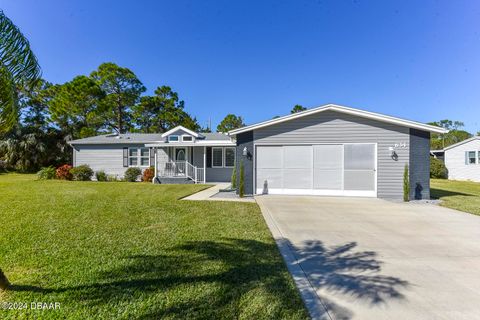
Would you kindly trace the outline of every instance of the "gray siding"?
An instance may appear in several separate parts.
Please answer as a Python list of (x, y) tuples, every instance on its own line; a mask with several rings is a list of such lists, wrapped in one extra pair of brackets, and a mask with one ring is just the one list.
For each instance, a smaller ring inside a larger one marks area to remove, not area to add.
[[(254, 189), (253, 188), (254, 173), (253, 164), (254, 145), (253, 142), (253, 131), (238, 134), (237, 137), (236, 159), (237, 173), (237, 184), (240, 180), (240, 162), (243, 161), (244, 167), (244, 178), (245, 194), (253, 194)], [(243, 149), (246, 147), (249, 153), (250, 153), (250, 157), (243, 156)]]
[[(409, 163), (409, 128), (387, 123), (332, 111), (323, 112), (258, 129), (253, 132), (254, 144), (301, 144), (344, 143), (377, 143), (377, 191), (378, 197), (399, 199), (403, 198), (403, 175), (404, 165)], [(397, 148), (398, 159), (393, 161), (389, 147), (405, 142), (406, 148)]]
[(207, 168), (206, 175), (206, 182), (230, 182), (231, 180), (232, 168)]
[(429, 153), (430, 147), (430, 133), (413, 129), (410, 129), (410, 161), (409, 169), (410, 191), (410, 199), (415, 199), (417, 200), (430, 198), (430, 157)]
[(202, 168), (204, 167), (204, 155), (203, 157), (204, 152), (204, 148), (203, 146), (201, 147), (193, 147), (193, 162), (192, 164), (197, 167)]
[(127, 168), (123, 166), (123, 147), (141, 147), (145, 145), (120, 145), (76, 145), (74, 148), (74, 157), (75, 161), (73, 165), (78, 166), (84, 164), (89, 165), (94, 172), (102, 170), (108, 174), (123, 177), (124, 173)]

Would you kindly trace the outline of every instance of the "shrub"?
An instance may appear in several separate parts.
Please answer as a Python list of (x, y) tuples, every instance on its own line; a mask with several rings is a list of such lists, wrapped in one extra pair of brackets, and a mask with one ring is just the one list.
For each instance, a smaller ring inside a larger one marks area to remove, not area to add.
[(48, 166), (50, 167), (42, 167), (41, 170), (37, 172), (38, 179), (41, 180), (45, 180), (54, 179), (56, 175), (56, 169), (52, 166)]
[(240, 166), (239, 175), (240, 173), (239, 182), (239, 195), (242, 199), (244, 196), (244, 168), (243, 161), (240, 162)]
[(147, 168), (143, 171), (142, 180), (144, 182), (152, 182), (153, 179), (155, 174), (155, 171), (154, 167), (151, 167)]
[(70, 171), (72, 168), (72, 166), (67, 164), (61, 166), (56, 169), (56, 177), (61, 180), (72, 180), (72, 175)]
[(410, 201), (409, 200), (410, 185), (409, 182), (409, 169), (407, 164), (405, 164), (403, 180), (403, 200), (406, 202)]
[(78, 181), (90, 181), (94, 173), (92, 169), (87, 165), (79, 165), (81, 166), (74, 167), (69, 171), (72, 175), (73, 180)]
[(114, 182), (121, 181), (120, 178), (119, 180), (117, 175), (107, 175), (107, 180), (105, 181)]
[(7, 163), (5, 161), (1, 160), (0, 161), (0, 173), (2, 172), (6, 172), (7, 170)]
[(234, 166), (232, 171), (231, 180), (231, 187), (232, 189), (236, 189), (237, 185), (237, 180), (236, 173), (237, 175), (236, 166)]
[(448, 175), (448, 172), (444, 162), (436, 158), (431, 157), (430, 160), (430, 177), (433, 178), (446, 179)]
[(127, 169), (124, 175), (124, 179), (129, 182), (136, 182), (138, 177), (142, 174), (142, 172), (140, 168), (136, 167), (131, 167)]
[(96, 180), (102, 182), (108, 181), (107, 178), (107, 173), (106, 175), (105, 171), (101, 170), (102, 171), (97, 171), (95, 174)]

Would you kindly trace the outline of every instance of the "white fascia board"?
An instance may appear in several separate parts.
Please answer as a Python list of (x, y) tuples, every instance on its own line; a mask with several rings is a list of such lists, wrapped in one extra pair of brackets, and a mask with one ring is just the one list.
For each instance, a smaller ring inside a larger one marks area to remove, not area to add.
[(461, 141), (457, 143), (444, 148), (443, 151), (445, 151), (456, 147), (461, 145), (475, 140), (480, 139), (480, 136), (475, 136), (468, 139)]
[(233, 142), (222, 140), (212, 140), (208, 141), (199, 141), (192, 143), (173, 142), (167, 143), (152, 143), (146, 144), (146, 147), (179, 147), (210, 146), (235, 146), (237, 145)]
[(178, 126), (162, 134), (162, 137), (165, 137), (176, 131), (181, 130), (188, 133), (189, 134), (197, 138), (201, 136), (199, 133), (193, 131), (182, 126)]
[(430, 132), (439, 133), (446, 133), (449, 131), (440, 127), (429, 125), (418, 122), (398, 118), (377, 113), (357, 109), (348, 107), (331, 104), (323, 106), (273, 119), (237, 129), (232, 130), (227, 133), (230, 135), (235, 135), (240, 133), (257, 129), (280, 123), (288, 121), (310, 115), (330, 110), (375, 120), (399, 125)]

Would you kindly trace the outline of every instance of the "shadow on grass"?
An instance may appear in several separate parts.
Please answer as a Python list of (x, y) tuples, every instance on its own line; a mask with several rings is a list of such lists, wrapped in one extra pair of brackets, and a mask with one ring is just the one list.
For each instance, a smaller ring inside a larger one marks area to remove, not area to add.
[(443, 189), (431, 188), (430, 191), (432, 200), (433, 199), (439, 199), (443, 197), (456, 196), (474, 196), (476, 195), (461, 192), (448, 190)]
[[(78, 286), (51, 289), (31, 286), (12, 286), (11, 290), (61, 294), (71, 301), (80, 301), (88, 306), (114, 305), (149, 300), (148, 307), (139, 317), (145, 319), (166, 317), (181, 318), (191, 317), (198, 318), (236, 318), (240, 316), (250, 318), (305, 318), (306, 314), (284, 267), (275, 244), (251, 240), (225, 239), (220, 241), (195, 241), (175, 248), (163, 255), (139, 255), (126, 257), (121, 266), (95, 276), (95, 283)], [(380, 270), (380, 262), (375, 259), (375, 252), (352, 252), (357, 244), (351, 243), (339, 247), (327, 248), (320, 242), (312, 241), (297, 249), (302, 266), (307, 267), (311, 270), (310, 281), (318, 288), (333, 292), (340, 292), (372, 304), (384, 303), (391, 299), (399, 299), (404, 297), (399, 290), (409, 284), (401, 279), (374, 274)], [(328, 305), (329, 313), (334, 313), (338, 319), (348, 319), (352, 316), (350, 311), (326, 299), (322, 302)]]

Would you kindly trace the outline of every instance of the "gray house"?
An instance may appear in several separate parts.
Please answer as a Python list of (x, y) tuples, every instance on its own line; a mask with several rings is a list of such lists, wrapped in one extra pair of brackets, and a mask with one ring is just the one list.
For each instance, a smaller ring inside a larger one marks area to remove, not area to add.
[(442, 128), (352, 108), (329, 104), (324, 106), (233, 130), (227, 135), (219, 133), (197, 133), (180, 126), (162, 134), (112, 134), (71, 141), (74, 152), (74, 165), (89, 164), (94, 171), (103, 170), (110, 174), (122, 175), (127, 167), (155, 167), (155, 181), (160, 183), (187, 182), (201, 183), (230, 181), (233, 165), (244, 165), (245, 194), (286, 194), (352, 196), (360, 196), (401, 199), (403, 195), (403, 176), (405, 165), (409, 166), (411, 198), (429, 198), (429, 148), (430, 132), (441, 133), (447, 132)]

